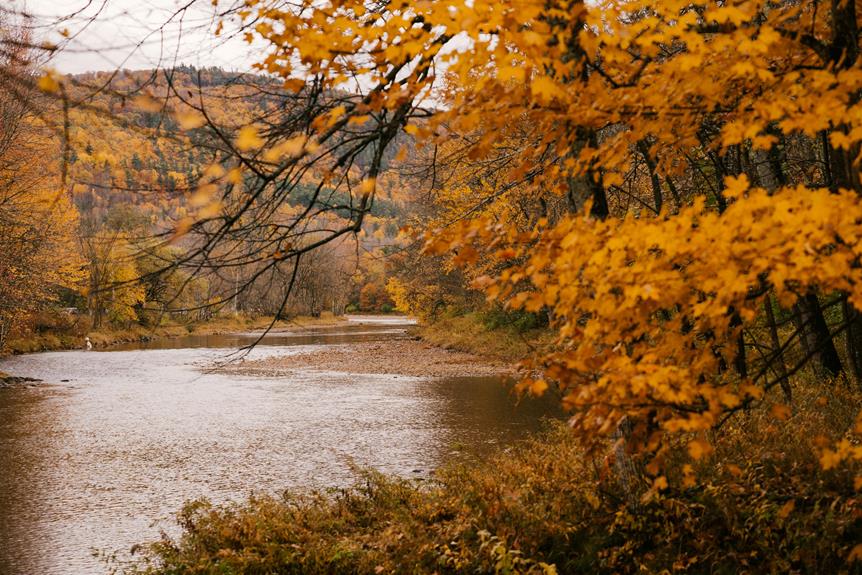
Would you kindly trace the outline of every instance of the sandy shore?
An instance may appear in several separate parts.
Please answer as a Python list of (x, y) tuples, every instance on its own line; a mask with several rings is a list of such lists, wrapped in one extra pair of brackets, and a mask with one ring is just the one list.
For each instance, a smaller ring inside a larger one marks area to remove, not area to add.
[(418, 340), (406, 339), (383, 342), (358, 343), (328, 347), (321, 350), (301, 354), (250, 361), (225, 367), (224, 371), (241, 375), (264, 376), (281, 376), (300, 369), (309, 369), (364, 374), (394, 374), (423, 377), (449, 377), (511, 375), (514, 371), (511, 365), (470, 354), (442, 349)]

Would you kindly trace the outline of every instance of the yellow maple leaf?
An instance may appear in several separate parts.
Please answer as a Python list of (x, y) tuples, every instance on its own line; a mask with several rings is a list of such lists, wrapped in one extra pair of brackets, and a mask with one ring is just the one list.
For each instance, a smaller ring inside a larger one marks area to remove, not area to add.
[(233, 168), (228, 171), (226, 178), (227, 181), (232, 184), (237, 185), (241, 184), (243, 180), (243, 171), (239, 168)]
[(565, 93), (562, 90), (553, 79), (545, 75), (540, 75), (532, 80), (530, 87), (532, 96), (537, 100), (543, 103), (548, 103), (560, 97)]
[(712, 9), (706, 12), (705, 18), (709, 20), (714, 20), (719, 23), (730, 23), (735, 25), (739, 25), (751, 18), (751, 15), (736, 6), (723, 6), (718, 8)]
[(188, 233), (194, 223), (193, 218), (189, 217), (184, 217), (178, 221), (174, 229), (174, 232), (169, 241), (173, 241), (183, 236)]
[(193, 207), (199, 207), (207, 205), (219, 188), (213, 183), (206, 183), (199, 186), (189, 200), (189, 205)]
[(775, 404), (770, 408), (770, 412), (772, 416), (781, 421), (787, 420), (791, 415), (791, 408), (784, 404)]
[(529, 387), (530, 393), (534, 396), (541, 396), (548, 389), (548, 385), (546, 381), (542, 379), (538, 379), (531, 382)]
[(746, 174), (741, 174), (738, 176), (729, 176), (724, 178), (725, 187), (724, 194), (731, 198), (736, 198), (740, 197), (748, 190), (750, 183)]
[(360, 189), (361, 193), (365, 196), (370, 195), (375, 190), (376, 184), (376, 178), (364, 178), (360, 184)]
[(842, 460), (841, 454), (835, 450), (827, 449), (822, 452), (819, 460), (822, 470), (829, 470), (838, 466)]
[(791, 499), (784, 504), (777, 513), (777, 515), (781, 520), (786, 519), (795, 508), (795, 500)]

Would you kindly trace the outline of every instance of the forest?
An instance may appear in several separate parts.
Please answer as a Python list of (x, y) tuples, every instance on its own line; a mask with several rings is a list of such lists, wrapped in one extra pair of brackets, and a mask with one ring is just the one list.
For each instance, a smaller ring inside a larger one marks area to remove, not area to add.
[[(163, 239), (189, 217), (213, 212), (213, 207), (202, 200), (201, 186), (218, 171), (204, 133), (182, 127), (196, 124), (197, 119), (166, 112), (172, 90), (199, 91), (214, 110), (213, 122), (229, 117), (252, 119), (278, 99), (262, 93), (270, 81), (214, 68), (201, 70), (182, 66), (174, 69), (90, 73), (67, 77), (70, 98), (80, 98), (83, 103), (70, 108), (61, 137), (41, 107), (57, 108), (32, 85), (26, 93), (8, 92), (3, 111), (9, 137), (5, 150), (4, 223), (8, 225), (3, 246), (9, 261), (4, 265), (3, 312), (0, 316), (0, 344), (41, 346), (79, 345), (87, 331), (135, 334), (131, 327), (153, 328), (205, 321), (219, 315), (319, 316), (322, 311), (341, 315), (345, 310), (387, 312), (395, 308), (385, 289), (385, 252), (400, 246), (398, 217), (410, 210), (411, 197), (401, 189), (396, 171), (385, 183), (364, 225), (353, 240), (319, 249), (305, 259), (291, 301), (283, 305), (280, 291), (269, 289), (282, 278), (273, 272), (265, 280), (251, 281), (259, 270), (253, 260), (236, 265), (229, 273), (190, 273), (184, 269), (167, 272), (190, 249), (188, 244)], [(286, 214), (307, 206), (343, 219), (348, 198), (329, 188), (321, 198), (311, 183), (302, 181), (282, 208)], [(7, 55), (7, 68), (27, 64), (28, 53)], [(25, 265), (11, 265), (22, 257), (35, 258)]]
[(137, 543), (126, 573), (862, 573), (862, 42), (862, 3), (851, 0), (588, 1), (578, 0), (303, 1), (215, 0), (212, 35), (242, 38), (256, 56), (249, 72), (183, 65), (65, 75), (42, 61), (64, 48), (35, 38), (12, 11), (0, 17), (0, 351), (77, 347), (104, 332), (152, 334), (230, 321), (271, 329), (296, 317), (398, 312), (419, 321), (409, 337), (506, 364), (518, 403), (549, 400), (559, 412), (529, 437), (478, 457), (443, 462), (428, 479), (370, 469), (351, 486), (260, 493), (226, 503), (202, 493), (177, 511), (178, 531)]

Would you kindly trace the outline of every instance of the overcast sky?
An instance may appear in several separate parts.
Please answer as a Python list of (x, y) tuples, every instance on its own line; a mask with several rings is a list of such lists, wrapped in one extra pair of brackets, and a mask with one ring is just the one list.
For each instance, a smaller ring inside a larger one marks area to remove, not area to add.
[(199, 0), (188, 10), (177, 14), (179, 6), (188, 4), (190, 0), (0, 0), (4, 3), (10, 3), (14, 11), (32, 15), (29, 25), (33, 30), (35, 41), (62, 42), (61, 30), (68, 29), (71, 39), (61, 52), (51, 61), (51, 66), (63, 73), (77, 73), (96, 70), (112, 70), (118, 68), (136, 69), (171, 66), (182, 63), (201, 67), (216, 65), (230, 70), (249, 71), (251, 63), (260, 58), (239, 38), (218, 38), (214, 36), (214, 9), (209, 0)]

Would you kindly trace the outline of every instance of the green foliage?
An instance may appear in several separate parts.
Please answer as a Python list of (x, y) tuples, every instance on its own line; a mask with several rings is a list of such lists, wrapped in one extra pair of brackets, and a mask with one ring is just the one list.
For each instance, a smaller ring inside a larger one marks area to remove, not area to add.
[(508, 361), (527, 355), (535, 347), (540, 347), (548, 344), (552, 334), (549, 329), (528, 327), (531, 323), (528, 314), (513, 314), (514, 321), (509, 321), (507, 314), (490, 312), (467, 312), (454, 307), (449, 308), (435, 319), (431, 319), (421, 326), (419, 331), (423, 339), (441, 347), (493, 357)]
[(523, 333), (540, 328), (548, 326), (547, 316), (539, 312), (528, 312), (520, 310), (505, 309), (499, 306), (494, 306), (481, 313), (483, 320), (483, 324), (487, 329), (492, 330), (502, 328), (510, 328), (519, 333)]
[(671, 461), (667, 467), (680, 475), (693, 474), (698, 481), (685, 488), (685, 480), (671, 481), (667, 489), (638, 498), (621, 486), (613, 457), (587, 458), (566, 426), (557, 423), (540, 436), (480, 463), (462, 463), (444, 468), (429, 485), (367, 473), (362, 484), (350, 489), (303, 495), (288, 493), (281, 497), (255, 497), (245, 503), (219, 507), (202, 500), (188, 504), (178, 518), (184, 534), (176, 541), (166, 539), (144, 548), (143, 560), (133, 572), (139, 575), (251, 573), (660, 573), (684, 571), (695, 573), (861, 572), (858, 563), (846, 561), (862, 534), (860, 504), (854, 499), (850, 472), (824, 471), (817, 463), (820, 442), (835, 440), (852, 421), (860, 396), (837, 391), (825, 397), (813, 395), (798, 398), (794, 413), (778, 425), (768, 408), (740, 416), (717, 433), (715, 453), (700, 460), (694, 470)]

